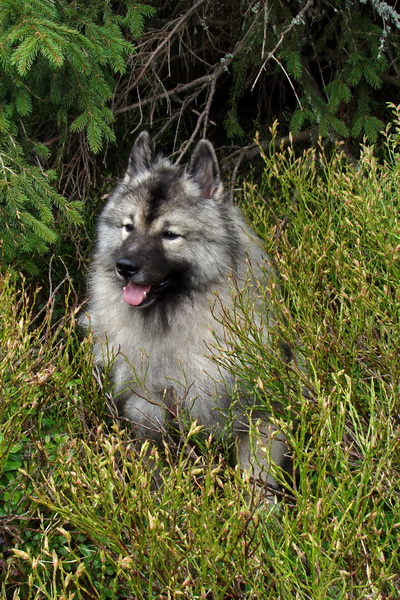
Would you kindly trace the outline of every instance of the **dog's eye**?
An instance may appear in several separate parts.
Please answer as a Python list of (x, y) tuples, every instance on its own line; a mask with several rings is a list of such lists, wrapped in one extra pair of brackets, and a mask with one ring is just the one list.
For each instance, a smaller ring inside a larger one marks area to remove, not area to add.
[(132, 232), (134, 228), (132, 224), (126, 223), (128, 224), (123, 225), (123, 227), (127, 233), (131, 233)]
[(180, 235), (175, 233), (171, 231), (164, 231), (162, 234), (162, 238), (166, 240), (175, 240), (180, 237), (181, 237)]

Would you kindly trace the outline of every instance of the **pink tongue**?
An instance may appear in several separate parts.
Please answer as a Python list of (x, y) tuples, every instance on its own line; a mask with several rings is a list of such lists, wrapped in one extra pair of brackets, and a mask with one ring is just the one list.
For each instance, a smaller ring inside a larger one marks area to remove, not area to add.
[(145, 285), (135, 284), (130, 282), (123, 288), (123, 295), (125, 302), (131, 305), (136, 306), (141, 304), (145, 298), (147, 293), (150, 291), (151, 287), (150, 285)]

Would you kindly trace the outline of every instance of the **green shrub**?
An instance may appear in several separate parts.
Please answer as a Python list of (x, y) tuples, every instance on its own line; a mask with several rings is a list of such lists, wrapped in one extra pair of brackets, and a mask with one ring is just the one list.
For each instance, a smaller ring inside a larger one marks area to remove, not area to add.
[(48, 143), (49, 137), (55, 137), (58, 142), (60, 158), (70, 132), (82, 132), (91, 151), (96, 153), (107, 143), (115, 140), (112, 124), (114, 118), (109, 105), (115, 85), (115, 78), (125, 72), (127, 59), (136, 48), (124, 38), (123, 30), (129, 30), (136, 36), (143, 30), (143, 18), (153, 13), (151, 7), (128, 0), (121, 2), (116, 13), (109, 2), (101, 0), (85, 4), (46, 0), (4, 0), (0, 13), (0, 65), (2, 81), (0, 94), (0, 248), (2, 265), (12, 264), (28, 273), (37, 272), (37, 260), (57, 238), (60, 231), (71, 230), (73, 225), (81, 223), (82, 204), (78, 200), (64, 197), (57, 192), (57, 181), (61, 172), (60, 164), (55, 162), (56, 171), (42, 166), (51, 159), (54, 164), (55, 155), (51, 156)]
[(271, 288), (267, 300), (279, 318), (279, 329), (298, 352), (298, 363), (284, 365), (277, 354), (261, 345), (248, 307), (236, 304), (241, 327), (232, 319), (230, 330), (239, 336), (231, 348), (236, 365), (227, 354), (226, 365), (238, 370), (262, 405), (279, 400), (284, 408), (271, 417), (289, 438), (299, 476), (277, 508), (263, 505), (258, 494), (206, 439), (201, 455), (192, 451), (196, 425), (182, 441), (175, 456), (167, 450), (165, 460), (158, 465), (164, 486), (155, 491), (151, 486), (151, 470), (157, 466), (157, 451), (145, 448), (139, 456), (121, 422), (104, 415), (106, 400), (91, 376), (90, 340), (80, 347), (76, 336), (74, 310), (69, 310), (58, 324), (49, 316), (35, 321), (31, 301), (18, 284), (3, 281), (0, 380), (7, 401), (2, 406), (2, 483), (9, 481), (20, 496), (0, 495), (1, 517), (6, 545), (2, 557), (4, 572), (0, 582), (2, 596), (23, 600), (163, 598), (261, 599), (291, 598), (321, 600), (396, 598), (400, 596), (398, 539), (400, 506), (399, 413), (399, 229), (399, 115), (387, 135), (387, 158), (380, 164), (366, 146), (358, 170), (351, 167), (339, 150), (329, 159), (317, 149), (297, 157), (292, 150), (267, 153), (262, 183), (245, 182), (242, 203), (280, 271), (282, 294)]

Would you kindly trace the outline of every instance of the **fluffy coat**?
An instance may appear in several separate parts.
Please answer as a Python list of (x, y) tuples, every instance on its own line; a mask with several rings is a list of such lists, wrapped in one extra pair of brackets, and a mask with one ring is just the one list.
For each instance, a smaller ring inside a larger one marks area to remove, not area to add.
[(96, 339), (95, 352), (98, 363), (112, 362), (113, 394), (122, 411), (131, 422), (138, 440), (150, 439), (159, 444), (174, 424), (195, 421), (217, 437), (223, 434), (238, 441), (238, 459), (242, 468), (264, 482), (275, 485), (270, 473), (268, 453), (274, 462), (283, 465), (286, 461), (287, 448), (282, 434), (277, 434), (264, 414), (256, 443), (250, 441), (248, 409), (255, 403), (244, 391), (240, 394), (241, 383), (212, 357), (226, 347), (225, 315), (233, 312), (235, 293), (245, 287), (257, 302), (257, 285), (270, 276), (269, 260), (256, 236), (246, 225), (241, 211), (226, 198), (214, 149), (208, 141), (200, 140), (187, 167), (176, 166), (164, 158), (156, 156), (148, 132), (142, 132), (135, 142), (125, 176), (112, 192), (98, 219), (97, 240), (89, 281), (89, 317)]

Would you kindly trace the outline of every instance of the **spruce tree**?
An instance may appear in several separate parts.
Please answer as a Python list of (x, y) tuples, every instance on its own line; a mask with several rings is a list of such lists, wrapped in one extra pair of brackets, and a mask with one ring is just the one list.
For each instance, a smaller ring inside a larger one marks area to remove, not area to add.
[(105, 143), (114, 141), (113, 115), (109, 105), (115, 86), (116, 78), (125, 72), (128, 57), (136, 51), (126, 34), (133, 38), (142, 32), (146, 18), (154, 12), (151, 7), (128, 0), (123, 0), (116, 5), (104, 0), (95, 0), (89, 3), (69, 2), (65, 0), (3, 0), (0, 9), (0, 64), (1, 76), (0, 99), (0, 241), (1, 263), (3, 267), (10, 264), (31, 272), (37, 271), (37, 257), (44, 253), (55, 240), (60, 218), (66, 227), (80, 222), (82, 205), (80, 201), (65, 198), (56, 190), (56, 172), (48, 168), (52, 159), (45, 134), (48, 130), (55, 132), (61, 152), (70, 134), (78, 131), (85, 135), (86, 142), (93, 153), (99, 152)]

